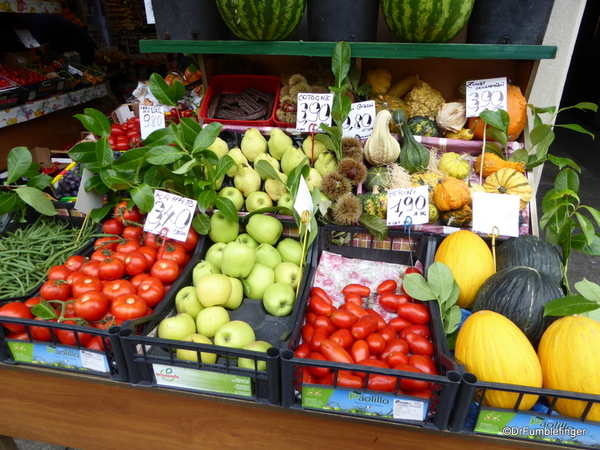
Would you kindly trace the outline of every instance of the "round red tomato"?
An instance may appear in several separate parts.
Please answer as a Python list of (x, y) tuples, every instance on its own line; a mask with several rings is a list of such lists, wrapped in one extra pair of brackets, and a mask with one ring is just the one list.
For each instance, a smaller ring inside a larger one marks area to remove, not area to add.
[(69, 274), (66, 279), (67, 283), (72, 285), (78, 279), (87, 277), (88, 276), (79, 271), (74, 271)]
[(133, 286), (137, 288), (141, 283), (143, 280), (150, 277), (150, 273), (144, 272), (142, 273), (134, 276), (130, 279), (129, 280)]
[(123, 239), (117, 246), (115, 250), (116, 252), (120, 252), (128, 254), (138, 250), (141, 246), (141, 245), (138, 239)]
[(90, 256), (90, 260), (98, 261), (102, 262), (103, 261), (107, 258), (112, 256), (115, 252), (113, 250), (106, 248), (101, 248), (99, 249), (94, 251)]
[(75, 300), (74, 305), (75, 314), (79, 317), (89, 322), (97, 321), (103, 318), (109, 310), (109, 301), (105, 294), (100, 291), (90, 290)]
[(101, 228), (103, 233), (106, 234), (121, 235), (124, 230), (124, 226), (122, 222), (114, 218), (110, 218), (112, 219), (108, 219), (103, 223)]
[(57, 300), (66, 301), (69, 297), (71, 293), (71, 286), (64, 280), (49, 280), (44, 283), (40, 289), (40, 297), (46, 300)]
[(158, 259), (152, 266), (150, 270), (151, 276), (157, 278), (165, 284), (170, 284), (175, 281), (178, 276), (180, 272), (180, 266), (174, 260), (168, 259)]
[(135, 251), (127, 255), (124, 261), (126, 274), (130, 276), (134, 276), (138, 275), (142, 273), (146, 270), (148, 263), (145, 255), (139, 251)]
[(24, 304), (30, 308), (40, 303), (41, 297), (37, 296), (36, 297), (32, 297), (25, 301)]
[(170, 259), (176, 262), (180, 266), (184, 266), (186, 261), (186, 253), (185, 249), (181, 243), (177, 242), (168, 242), (163, 246), (158, 249), (157, 255), (157, 259)]
[[(45, 341), (47, 342), (52, 341), (52, 336), (50, 327), (40, 326), (29, 326), (29, 331), (33, 340), (40, 341)], [(35, 317), (34, 319), (43, 322), (47, 321), (39, 317)], [(56, 322), (56, 318), (50, 321), (52, 322)]]
[(146, 257), (147, 263), (147, 268), (150, 268), (154, 263), (156, 260), (157, 250), (158, 249), (144, 245), (137, 250), (137, 251), (141, 253)]
[(97, 291), (101, 291), (103, 287), (102, 281), (98, 278), (85, 276), (78, 279), (72, 283), (71, 288), (72, 295), (75, 299), (79, 297), (89, 291), (93, 290)]
[[(93, 337), (91, 334), (75, 331), (60, 329), (56, 329), (55, 333), (59, 342), (65, 345), (77, 346), (82, 347), (86, 345)], [(77, 325), (77, 322), (72, 320), (68, 320), (61, 323), (68, 325)]]
[[(16, 301), (12, 301), (14, 302), (9, 302), (0, 307), (0, 316), (15, 318), (26, 319), (32, 319), (33, 317), (29, 307), (24, 304), (24, 303)], [(25, 327), (22, 325), (10, 323), (2, 323), (8, 330), (15, 333), (19, 333), (25, 331)]]
[(47, 276), (48, 280), (65, 280), (69, 275), (72, 271), (65, 265), (56, 265), (51, 267), (48, 271)]
[(143, 217), (136, 205), (133, 205), (131, 209), (128, 208), (128, 201), (123, 201), (116, 205), (113, 211), (113, 217), (117, 220), (129, 222), (137, 222)]
[(80, 269), (80, 272), (84, 273), (86, 276), (98, 278), (100, 261), (96, 260), (89, 260), (84, 263)]
[(111, 250), (115, 251), (117, 246), (119, 243), (119, 239), (114, 237), (100, 237), (95, 240), (94, 245), (94, 249), (97, 250), (103, 248), (107, 248)]
[(144, 245), (155, 249), (158, 250), (161, 246), (163, 242), (163, 238), (160, 235), (152, 233), (145, 233), (144, 238)]
[(102, 291), (108, 298), (111, 302), (120, 295), (125, 294), (135, 294), (136, 289), (130, 281), (122, 279), (115, 280), (109, 281), (103, 285)]
[(72, 272), (77, 271), (79, 271), (82, 265), (86, 260), (86, 257), (85, 257), (81, 255), (74, 255), (68, 258), (67, 258), (64, 264), (67, 268), (69, 268)]
[(164, 295), (165, 291), (164, 285), (159, 279), (150, 276), (142, 280), (138, 286), (136, 292), (137, 295), (143, 299), (146, 303), (148, 307), (153, 308), (161, 301)]
[(126, 239), (135, 239), (139, 241), (143, 238), (144, 233), (143, 231), (143, 227), (136, 225), (129, 225), (131, 226), (126, 226), (123, 230), (121, 234), (122, 237)]
[(99, 269), (99, 278), (102, 280), (113, 280), (122, 278), (125, 274), (126, 266), (124, 262), (117, 258), (106, 258), (104, 261), (100, 262)]
[(130, 320), (142, 317), (147, 313), (147, 306), (144, 300), (136, 294), (123, 294), (115, 298), (112, 302), (110, 311), (117, 320)]
[(404, 318), (409, 321), (413, 324), (424, 325), (428, 324), (430, 319), (429, 311), (425, 305), (421, 303), (403, 303), (399, 305), (397, 313), (399, 317)]
[(94, 336), (93, 336), (90, 340), (85, 346), (88, 350), (104, 351), (104, 344), (102, 336), (98, 335)]

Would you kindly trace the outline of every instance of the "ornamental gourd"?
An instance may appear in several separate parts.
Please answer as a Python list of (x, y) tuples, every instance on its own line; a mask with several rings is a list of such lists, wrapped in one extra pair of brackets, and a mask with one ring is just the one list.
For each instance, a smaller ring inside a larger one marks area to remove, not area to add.
[[(573, 315), (560, 318), (550, 325), (544, 333), (539, 343), (538, 354), (542, 369), (544, 388), (583, 393), (595, 395), (600, 395), (600, 323), (587, 317), (578, 315)], [(587, 404), (583, 401), (559, 399), (555, 405), (556, 411), (566, 416), (580, 418)], [(600, 404), (595, 403), (591, 408), (587, 416), (587, 420), (600, 421)]]
[(474, 170), (482, 175), (484, 178), (489, 176), (493, 173), (502, 168), (511, 168), (521, 173), (525, 173), (525, 166), (522, 162), (514, 161), (510, 161), (503, 159), (495, 153), (485, 152), (477, 157), (473, 165)]
[(489, 310), (494, 311), (508, 318), (519, 327), (535, 347), (538, 343), (543, 333), (553, 320), (552, 316), (544, 316), (544, 308), (547, 303), (555, 299), (564, 297), (562, 290), (549, 276), (532, 268), (523, 266), (514, 266), (499, 270), (485, 281), (477, 293), (471, 311)]
[(395, 124), (402, 131), (402, 148), (399, 161), (400, 165), (406, 169), (411, 174), (418, 172), (423, 172), (428, 168), (430, 157), (430, 153), (424, 145), (416, 141), (411, 131), (407, 120), (403, 110), (399, 109), (393, 112), (392, 117)]
[(464, 205), (469, 203), (471, 198), (469, 187), (464, 181), (452, 177), (448, 177), (436, 185), (433, 190), (432, 200), (440, 211), (447, 211), (461, 208)]
[(447, 152), (443, 154), (438, 162), (438, 168), (444, 174), (461, 180), (467, 177), (471, 171), (471, 167), (467, 159), (467, 154), (459, 154), (455, 152)]
[[(475, 375), (479, 381), (495, 383), (510, 384), (538, 388), (542, 388), (542, 369), (534, 348), (520, 329), (512, 322), (502, 315), (492, 311), (478, 311), (469, 316), (459, 330), (455, 346), (455, 356), (465, 367), (467, 371)], [(520, 394), (499, 390), (487, 389), (482, 404), (492, 407), (508, 409), (514, 409)], [(524, 410), (530, 410), (539, 399), (538, 395), (528, 394), (523, 397), (517, 409)]]
[(492, 253), (486, 242), (477, 234), (469, 230), (460, 230), (445, 237), (438, 246), (434, 259), (447, 265), (451, 271), (460, 291), (457, 303), (459, 307), (466, 309), (470, 308), (480, 287), (495, 271)]
[(397, 160), (400, 153), (400, 145), (398, 141), (390, 132), (389, 125), (392, 118), (392, 113), (387, 110), (382, 110), (377, 113), (374, 128), (372, 133), (367, 140), (364, 146), (364, 157), (371, 165), (378, 166), (382, 166), (393, 163)]
[(501, 168), (487, 177), (483, 186), (486, 192), (514, 195), (518, 195), (520, 198), (520, 210), (524, 210), (532, 197), (532, 187), (526, 177), (522, 174), (511, 168)]
[(469, 227), (472, 221), (472, 211), (471, 207), (467, 203), (460, 208), (446, 211), (439, 212), (439, 219), (441, 224), (445, 226), (467, 228), (465, 227)]

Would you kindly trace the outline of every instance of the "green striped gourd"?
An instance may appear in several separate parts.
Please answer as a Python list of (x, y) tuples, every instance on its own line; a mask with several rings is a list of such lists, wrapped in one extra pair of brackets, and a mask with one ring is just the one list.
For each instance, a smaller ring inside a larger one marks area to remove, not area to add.
[(268, 41), (281, 40), (287, 38), (299, 24), (304, 14), (306, 0), (216, 0), (218, 8), (224, 21), (232, 32), (240, 39), (254, 41)]
[(391, 32), (401, 41), (419, 43), (442, 43), (450, 41), (457, 36), (467, 23), (473, 7), (474, 0), (381, 0), (382, 15)]

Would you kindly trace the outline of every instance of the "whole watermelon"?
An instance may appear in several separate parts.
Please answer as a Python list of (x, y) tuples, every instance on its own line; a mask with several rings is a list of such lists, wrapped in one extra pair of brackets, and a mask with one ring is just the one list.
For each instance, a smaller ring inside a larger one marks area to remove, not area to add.
[(288, 37), (300, 23), (304, 13), (306, 0), (216, 0), (217, 6), (224, 21), (233, 34), (242, 40), (259, 41), (267, 41), (282, 40)]
[(381, 0), (382, 15), (391, 32), (401, 41), (416, 43), (442, 43), (449, 42), (457, 36), (468, 22), (475, 0)]

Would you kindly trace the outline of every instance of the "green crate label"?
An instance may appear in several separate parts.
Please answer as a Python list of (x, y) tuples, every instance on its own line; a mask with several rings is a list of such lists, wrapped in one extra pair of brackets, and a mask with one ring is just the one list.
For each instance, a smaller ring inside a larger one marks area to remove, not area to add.
[(573, 420), (558, 415), (548, 416), (525, 411), (516, 413), (512, 411), (482, 407), (480, 411), (474, 431), (478, 433), (497, 435), (522, 439), (528, 439), (574, 445), (590, 448), (600, 448), (600, 424), (594, 423), (582, 423), (581, 421)]
[(218, 393), (248, 397), (252, 397), (252, 389), (251, 378), (249, 377), (206, 371), (159, 364), (152, 364), (153, 372), (155, 376), (156, 382), (159, 386), (191, 389), (201, 391)]
[(89, 350), (78, 349), (70, 347), (54, 346), (28, 342), (18, 341), (6, 341), (11, 352), (13, 358), (16, 362), (42, 365), (68, 369), (77, 369), (83, 371), (89, 371), (100, 372), (104, 374), (109, 374), (110, 370), (106, 356), (102, 353)]
[(302, 406), (306, 408), (340, 412), (365, 416), (373, 416), (393, 419), (423, 421), (425, 418), (429, 402), (406, 397), (399, 397), (375, 393), (368, 393), (360, 391), (311, 386), (302, 386)]

